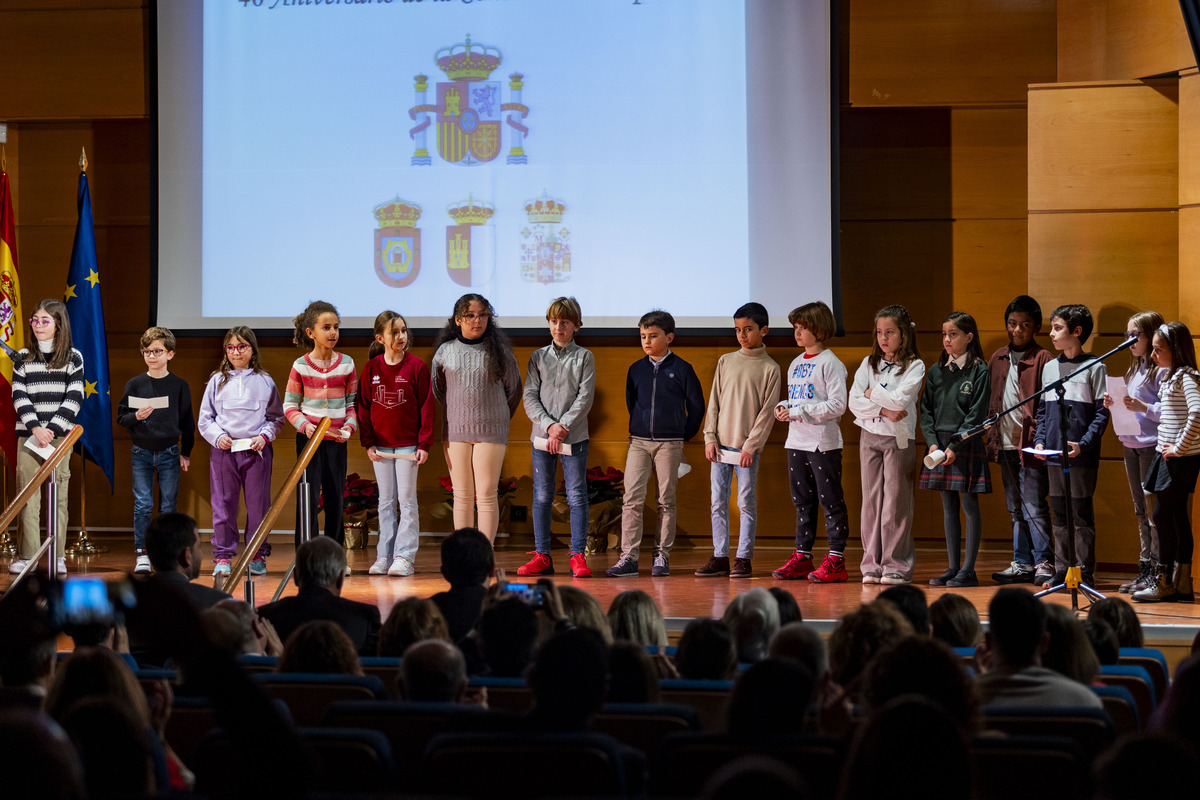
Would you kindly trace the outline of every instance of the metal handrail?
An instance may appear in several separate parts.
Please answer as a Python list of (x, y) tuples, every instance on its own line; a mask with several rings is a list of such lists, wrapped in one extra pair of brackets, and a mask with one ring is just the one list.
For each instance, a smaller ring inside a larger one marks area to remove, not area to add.
[[(6, 530), (19, 513), (40, 490), (42, 485), (51, 475), (64, 458), (68, 457), (73, 446), (83, 434), (83, 427), (75, 424), (49, 457), (42, 463), (26, 485), (0, 515), (0, 530)], [(25, 568), (9, 586), (7, 592), (16, 588), (36, 566), (41, 557), (52, 544), (57, 533), (52, 525), (46, 539), (33, 558), (29, 559)], [(48, 515), (57, 513), (56, 509), (52, 508), (47, 510)], [(52, 574), (55, 569), (55, 564), (51, 563), (50, 568)]]
[(280, 489), (257, 529), (232, 567), (230, 573), (222, 582), (224, 586), (232, 586), (245, 577), (250, 563), (270, 532), (283, 507), (315, 454), (330, 426), (330, 420), (327, 416), (321, 420)]

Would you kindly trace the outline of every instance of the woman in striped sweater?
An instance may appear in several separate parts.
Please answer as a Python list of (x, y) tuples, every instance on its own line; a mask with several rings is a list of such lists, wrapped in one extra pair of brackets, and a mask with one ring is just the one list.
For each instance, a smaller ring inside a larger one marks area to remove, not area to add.
[(1187, 498), (1194, 490), (1200, 470), (1200, 382), (1194, 346), (1188, 328), (1178, 321), (1159, 326), (1153, 337), (1153, 358), (1165, 375), (1159, 390), (1161, 409), (1156, 448), (1157, 453), (1146, 478), (1145, 491), (1157, 493), (1157, 504), (1153, 516), (1158, 535), (1158, 560), (1152, 582), (1148, 587), (1132, 594), (1133, 599), (1140, 601), (1194, 601), (1191, 579), (1193, 538)]
[[(37, 304), (29, 320), (29, 341), (36, 346), (20, 351), (25, 360), (14, 365), (12, 388), (18, 443), (16, 471), (18, 485), (24, 485), (30, 480), (44, 459), (33, 452), (27, 445), (55, 448), (73, 427), (83, 400), (83, 357), (72, 345), (70, 324), (65, 305), (58, 300), (48, 299)], [(21, 514), (19, 558), (11, 564), (9, 571), (16, 574), (22, 571), (41, 545), (40, 495), (28, 501)], [(53, 510), (57, 518), (57, 573), (66, 574), (64, 546), (68, 514), (69, 459), (64, 458), (54, 472), (58, 487), (57, 507)]]

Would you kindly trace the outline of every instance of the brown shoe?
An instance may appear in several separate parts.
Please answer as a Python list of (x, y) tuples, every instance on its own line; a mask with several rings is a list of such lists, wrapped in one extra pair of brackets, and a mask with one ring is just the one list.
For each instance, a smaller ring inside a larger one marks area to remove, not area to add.
[(730, 575), (730, 563), (728, 557), (720, 557), (714, 556), (703, 566), (695, 571), (695, 576), (700, 577), (718, 577)]
[(731, 578), (749, 578), (752, 574), (752, 569), (751, 560), (747, 558), (735, 558), (732, 569), (729, 574)]

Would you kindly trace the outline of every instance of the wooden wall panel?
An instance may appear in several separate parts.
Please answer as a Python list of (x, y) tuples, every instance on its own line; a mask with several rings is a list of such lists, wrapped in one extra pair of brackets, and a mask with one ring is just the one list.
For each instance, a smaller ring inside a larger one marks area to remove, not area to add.
[(1106, 79), (1133, 79), (1165, 74), (1196, 66), (1196, 60), (1189, 41), (1178, 0), (1107, 0), (1107, 19), (1105, 43)]
[(1012, 298), (1027, 292), (1027, 221), (1024, 217), (1017, 219), (979, 220), (957, 220), (953, 226), (953, 291), (951, 307), (979, 315), (977, 321), (982, 330), (1003, 330), (1003, 310)]
[(1178, 89), (1176, 80), (1031, 87), (1029, 97), (1028, 209), (1034, 210), (1173, 208), (1177, 205), (1178, 121)]
[(1105, 61), (1106, 49), (1107, 0), (1058, 0), (1056, 9), (1057, 17), (1057, 82), (1063, 83), (1104, 80), (1107, 76)]
[(1200, 333), (1200, 206), (1188, 206), (1179, 210), (1178, 289), (1178, 318), (1186, 324), (1195, 333)]
[(956, 220), (1009, 218), (1024, 219), (1027, 208), (1027, 116), (1025, 107), (1000, 109), (953, 109), (950, 113), (951, 144), (950, 148), (952, 215)]
[(1200, 205), (1200, 72), (1192, 68), (1180, 76), (1179, 84), (1178, 141), (1179, 146), (1178, 153), (1179, 170), (1178, 187), (1178, 204), (1181, 206)]
[(843, 109), (841, 113), (841, 214), (843, 220), (873, 219), (882, 220), (947, 219), (952, 213), (950, 203), (952, 180), (951, 145), (951, 112), (947, 109), (868, 109)]
[(1178, 310), (1177, 271), (1178, 247), (1178, 214), (1172, 210), (1159, 212), (1031, 214), (1029, 218), (1029, 289), (1047, 311), (1062, 303), (1085, 303), (1095, 315), (1112, 305), (1120, 310), (1105, 318), (1108, 332), (1118, 332), (1131, 311), (1156, 308), (1168, 319), (1174, 318)]
[(80, 8), (60, 7), (48, 9), (27, 3), (0, 8), (0, 26), (4, 43), (0, 50), (0, 84), (5, 87), (3, 114), (6, 120), (67, 119), (91, 119), (145, 117), (148, 112), (145, 57), (146, 47), (147, 11), (142, 4), (108, 3), (102, 8), (87, 6)]
[(1008, 104), (1023, 106), (1026, 85), (1055, 79), (1056, 73), (1056, 13), (1054, 0), (971, 0), (949, 3), (939, 0), (911, 0), (901, 3), (890, 0), (854, 0), (850, 5), (849, 102), (856, 106), (960, 106)]
[(883, 306), (898, 303), (906, 306), (920, 331), (940, 330), (941, 321), (953, 304), (953, 282), (950, 271), (953, 249), (953, 222), (944, 221), (916, 221), (842, 222), (842, 306), (844, 319), (853, 321), (856, 330), (872, 330), (873, 315)]

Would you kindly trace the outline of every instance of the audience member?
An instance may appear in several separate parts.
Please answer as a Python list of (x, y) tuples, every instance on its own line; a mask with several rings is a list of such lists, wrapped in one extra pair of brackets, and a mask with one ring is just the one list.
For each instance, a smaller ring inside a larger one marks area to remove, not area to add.
[(1120, 654), (1119, 640), (1113, 628), (1103, 620), (1098, 618), (1083, 622), (1083, 628), (1098, 661), (1100, 666), (1109, 665), (1115, 665), (1119, 662)]
[(660, 703), (659, 675), (651, 656), (644, 647), (632, 641), (615, 641), (608, 649), (609, 679), (607, 702), (624, 703)]
[(137, 711), (110, 696), (98, 695), (75, 701), (58, 720), (74, 745), (81, 762), (85, 784), (89, 798), (138, 797), (157, 794), (155, 762), (145, 726)]
[(977, 649), (977, 663), (981, 675), (976, 679), (983, 707), (1033, 706), (1047, 708), (1071, 706), (1103, 707), (1099, 697), (1084, 685), (1042, 665), (1042, 654), (1048, 643), (1045, 604), (1024, 588), (1006, 587), (997, 591), (989, 605), (989, 628), (982, 646)]
[(453, 703), (463, 702), (468, 684), (466, 662), (460, 650), (452, 644), (442, 638), (431, 638), (414, 643), (404, 650), (397, 681), (398, 693), (404, 700), (414, 702)]
[(378, 656), (399, 657), (414, 643), (429, 639), (439, 639), (451, 643), (448, 626), (445, 619), (435, 603), (428, 598), (408, 597), (397, 602), (393, 607), (382, 627), (379, 639)]
[[(225, 613), (236, 622), (236, 627), (227, 631), (229, 645), (236, 645), (235, 655), (281, 656), (283, 650), (283, 646), (278, 634), (271, 622), (263, 617), (251, 606), (245, 602), (231, 598), (217, 603), (208, 613), (219, 611)], [(236, 633), (236, 644), (233, 637)]]
[(932, 637), (943, 642), (950, 647), (961, 648), (976, 648), (982, 639), (982, 629), (979, 614), (972, 602), (961, 595), (954, 593), (944, 593), (929, 606), (929, 618)]
[(1100, 599), (1092, 603), (1088, 610), (1088, 620), (1101, 619), (1108, 623), (1116, 633), (1120, 648), (1144, 648), (1144, 635), (1140, 621), (1132, 605), (1123, 599), (1113, 597)]
[[(738, 676), (729, 700), (728, 713), (728, 729), (731, 734), (770, 736), (803, 733), (805, 713), (814, 694), (815, 678), (799, 661), (788, 659), (771, 659), (767, 658), (752, 665)], [(781, 713), (781, 702), (785, 702), (789, 713)]]
[(374, 656), (377, 652), (380, 623), (380, 613), (376, 606), (340, 598), (345, 575), (346, 559), (343, 547), (330, 537), (318, 536), (301, 544), (296, 552), (296, 566), (294, 577), (298, 590), (297, 595), (262, 606), (258, 613), (273, 624), (280, 638), (286, 643), (300, 626), (312, 620), (324, 620), (336, 623), (348, 636), (358, 654), (364, 656)]
[(885, 647), (913, 634), (912, 626), (893, 603), (875, 603), (861, 606), (838, 621), (829, 641), (829, 659), (831, 679), (846, 692), (847, 698), (853, 701), (858, 697), (861, 674), (875, 654)]
[(449, 590), (435, 594), (431, 599), (438, 607), (446, 621), (452, 642), (459, 642), (475, 627), (480, 618), (489, 580), (495, 571), (493, 547), (485, 535), (476, 528), (465, 527), (454, 531), (441, 544), (441, 573), (450, 585)]
[(733, 639), (738, 661), (742, 663), (756, 663), (766, 656), (770, 641), (780, 627), (778, 602), (763, 588), (755, 587), (735, 597), (726, 608), (723, 620), (729, 628)]
[(565, 618), (574, 626), (590, 628), (600, 634), (606, 644), (612, 644), (612, 633), (600, 602), (591, 594), (574, 586), (565, 584), (557, 587)]
[(600, 708), (604, 701), (608, 676), (606, 650), (603, 640), (598, 633), (586, 628), (573, 628), (554, 635), (541, 648), (529, 671), (528, 680), (534, 699), (534, 706), (527, 718), (534, 729), (547, 731), (576, 732), (587, 730), (590, 719)]
[(1062, 605), (1049, 604), (1045, 606), (1047, 641), (1042, 653), (1042, 665), (1082, 684), (1089, 685), (1095, 681), (1099, 672), (1099, 661), (1081, 622), (1076, 618), (1072, 610)]
[(664, 619), (658, 607), (649, 594), (640, 590), (628, 590), (618, 594), (610, 604), (607, 616), (613, 640), (626, 640), (647, 646), (665, 647), (668, 643)]
[(52, 639), (31, 642), (24, 637), (3, 636), (3, 645), (0, 649), (0, 684), (3, 688), (0, 698), (0, 708), (24, 708), (36, 710), (41, 707), (54, 676), (56, 663), (56, 642)]
[(329, 620), (314, 620), (296, 627), (287, 638), (277, 666), (277, 673), (312, 673), (362, 675), (363, 671), (353, 642), (343, 629), (336, 623)]
[(959, 657), (940, 641), (915, 636), (896, 641), (878, 653), (866, 668), (861, 696), (865, 713), (869, 713), (904, 695), (916, 695), (935, 703), (948, 713), (966, 736), (979, 732), (979, 700), (975, 685)]
[(1098, 757), (1094, 766), (1094, 800), (1125, 800), (1144, 790), (1146, 775), (1153, 775), (1157, 784), (1163, 786), (1189, 787), (1194, 785), (1196, 776), (1200, 774), (1200, 756), (1194, 747), (1170, 735), (1141, 733), (1122, 737), (1109, 749)]
[(484, 610), (478, 626), (480, 652), (487, 668), (487, 674), (494, 677), (522, 677), (533, 659), (539, 637), (539, 623), (536, 612), (524, 601), (514, 595), (506, 595), (491, 603)]
[(782, 587), (772, 586), (768, 590), (775, 599), (778, 605), (780, 621), (780, 628), (792, 622), (803, 622), (802, 612), (794, 595)]
[(1200, 749), (1200, 657), (1193, 655), (1181, 662), (1176, 669), (1172, 682), (1159, 706), (1155, 711), (1148, 726), (1149, 730), (1178, 738), (1193, 748)]
[(930, 631), (929, 609), (924, 591), (910, 584), (904, 584), (891, 586), (880, 593), (876, 599), (892, 603), (910, 623), (915, 634), (919, 636), (928, 636)]
[(737, 660), (731, 632), (723, 621), (709, 618), (700, 618), (691, 620), (683, 631), (676, 650), (675, 663), (680, 676), (687, 679), (732, 680), (737, 670)]
[(4, 742), (4, 756), (9, 767), (6, 771), (4, 785), (6, 796), (17, 798), (37, 798), (41, 800), (84, 800), (86, 792), (79, 758), (67, 735), (54, 720), (33, 710), (9, 707), (0, 714), (0, 742)]
[(794, 768), (780, 759), (767, 756), (754, 755), (739, 757), (724, 765), (714, 773), (702, 789), (700, 795), (701, 800), (743, 800), (747, 798), (769, 798), (773, 800), (806, 800), (811, 796), (806, 781)]

